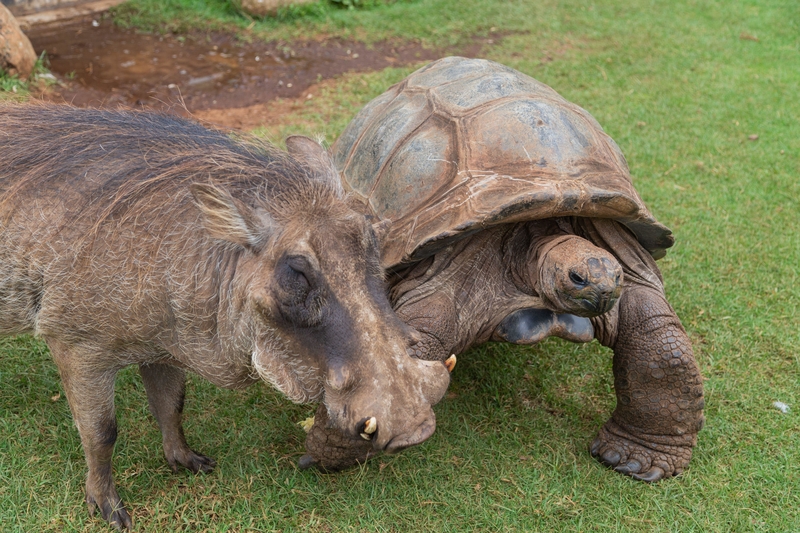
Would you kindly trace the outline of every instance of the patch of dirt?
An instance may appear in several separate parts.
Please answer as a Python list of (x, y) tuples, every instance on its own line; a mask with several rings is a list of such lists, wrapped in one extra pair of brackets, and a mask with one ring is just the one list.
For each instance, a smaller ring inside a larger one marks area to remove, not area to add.
[(65, 101), (77, 106), (146, 108), (186, 115), (191, 114), (224, 126), (247, 129), (262, 123), (266, 104), (278, 98), (293, 101), (305, 98), (312, 86), (348, 72), (376, 70), (439, 58), (444, 55), (459, 54), (473, 57), (479, 54), (483, 45), (496, 42), (497, 36), (477, 39), (470, 45), (459, 50), (431, 50), (415, 42), (381, 42), (370, 45), (334, 38), (318, 41), (286, 42), (241, 41), (231, 34), (197, 32), (179, 36), (140, 33), (115, 26), (108, 17), (94, 16), (55, 24), (34, 26), (27, 33), (38, 55), (46, 50), (51, 70), (61, 82), (41, 97), (53, 101)]
[(278, 98), (265, 103), (261, 103), (248, 106), (220, 109), (205, 109), (195, 110), (191, 113), (196, 119), (210, 124), (244, 131), (248, 131), (267, 124), (281, 123), (282, 118), (299, 110), (308, 99), (308, 95), (313, 95), (319, 92), (325, 86), (332, 85), (333, 80), (325, 80), (320, 83), (309, 86), (305, 94), (294, 98)]

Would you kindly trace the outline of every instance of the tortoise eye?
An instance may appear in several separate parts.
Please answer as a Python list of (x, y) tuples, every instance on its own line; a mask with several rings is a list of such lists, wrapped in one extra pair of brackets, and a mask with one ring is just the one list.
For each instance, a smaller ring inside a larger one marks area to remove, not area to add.
[(574, 283), (577, 285), (581, 285), (582, 286), (586, 284), (586, 279), (581, 276), (572, 270), (569, 274), (569, 279)]

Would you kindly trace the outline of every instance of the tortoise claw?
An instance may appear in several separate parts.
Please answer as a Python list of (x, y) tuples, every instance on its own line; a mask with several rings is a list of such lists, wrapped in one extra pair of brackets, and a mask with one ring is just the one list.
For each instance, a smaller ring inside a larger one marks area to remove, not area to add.
[(307, 470), (317, 466), (317, 461), (309, 454), (304, 454), (298, 461), (298, 468), (301, 470)]
[(614, 469), (615, 471), (625, 475), (633, 476), (641, 471), (642, 467), (641, 463), (636, 460), (629, 460), (627, 463), (618, 465)]
[(592, 443), (590, 447), (590, 453), (593, 457), (597, 457), (599, 454), (599, 452), (602, 442), (599, 438), (596, 438)]
[(618, 473), (629, 476), (636, 480), (651, 483), (666, 478), (678, 475), (683, 471), (691, 456), (691, 446), (681, 446), (661, 444), (657, 442), (651, 447), (631, 439), (627, 438), (629, 434), (620, 426), (609, 420), (601, 429), (597, 437), (592, 443), (590, 450), (591, 454), (605, 465), (612, 468)]
[(649, 471), (642, 474), (635, 473), (630, 475), (632, 478), (641, 481), (647, 482), (649, 483), (658, 481), (664, 478), (665, 474), (664, 470), (654, 465)]
[(613, 450), (607, 450), (602, 454), (600, 458), (602, 462), (608, 466), (614, 467), (614, 466), (618, 465), (621, 460), (620, 454), (616, 451), (612, 449)]

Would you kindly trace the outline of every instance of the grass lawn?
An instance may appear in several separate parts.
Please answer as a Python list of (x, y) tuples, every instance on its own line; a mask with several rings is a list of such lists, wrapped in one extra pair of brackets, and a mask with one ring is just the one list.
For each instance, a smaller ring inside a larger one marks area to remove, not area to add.
[[(286, 38), (331, 35), (362, 39), (415, 38), (434, 48), (458, 45), (479, 34), (502, 34), (483, 54), (539, 79), (592, 113), (625, 152), (639, 191), (655, 215), (675, 232), (678, 243), (661, 262), (669, 298), (690, 334), (706, 381), (706, 420), (690, 468), (682, 476), (649, 486), (609, 471), (589, 456), (587, 447), (614, 407), (611, 352), (594, 343), (578, 346), (552, 339), (530, 349), (491, 343), (461, 356), (447, 400), (437, 406), (437, 433), (425, 444), (341, 474), (327, 475), (297, 470), (304, 434), (295, 423), (311, 415), (314, 407), (293, 405), (263, 385), (232, 393), (191, 378), (187, 394), (186, 431), (191, 446), (217, 459), (213, 475), (172, 474), (162, 456), (159, 430), (150, 416), (141, 382), (133, 368), (122, 372), (116, 385), (120, 436), (115, 453), (116, 481), (139, 531), (245, 532), (290, 531), (405, 531), (800, 532), (800, 106), (800, 10), (794, 0), (608, 0), (600, 3), (587, 0), (405, 0), (364, 10), (346, 10), (317, 5), (283, 13), (280, 21), (252, 22), (236, 15), (222, 0), (132, 0), (115, 11), (120, 22), (146, 28), (237, 27), (249, 38)], [(0, 342), (0, 531), (108, 531), (104, 522), (89, 518), (83, 503), (84, 459), (56, 371), (43, 344), (26, 337)], [(340, 78), (263, 135), (275, 138), (289, 132), (322, 133), (332, 142), (358, 108), (414, 69), (392, 69)], [(791, 406), (786, 415), (772, 406), (775, 400)]]

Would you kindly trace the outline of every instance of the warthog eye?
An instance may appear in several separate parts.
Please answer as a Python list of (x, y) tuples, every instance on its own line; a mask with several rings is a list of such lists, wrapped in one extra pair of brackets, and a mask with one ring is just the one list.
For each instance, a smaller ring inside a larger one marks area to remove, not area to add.
[(289, 266), (290, 273), (287, 277), (287, 282), (291, 285), (293, 290), (299, 292), (311, 287), (308, 280), (303, 272), (295, 269), (293, 267)]
[(284, 319), (297, 326), (310, 327), (317, 325), (320, 319), (319, 290), (314, 284), (313, 268), (307, 259), (302, 256), (289, 256), (279, 262), (276, 268), (276, 283), (275, 293), (280, 312)]

